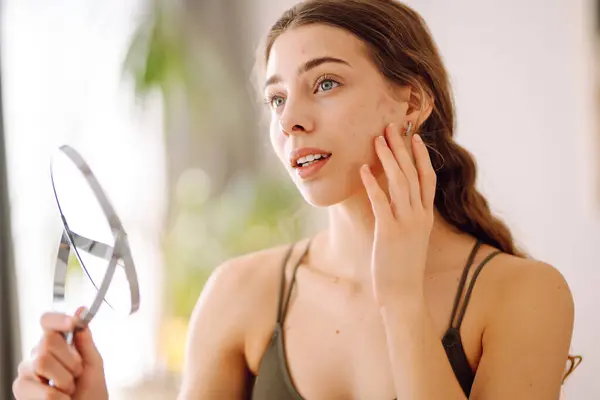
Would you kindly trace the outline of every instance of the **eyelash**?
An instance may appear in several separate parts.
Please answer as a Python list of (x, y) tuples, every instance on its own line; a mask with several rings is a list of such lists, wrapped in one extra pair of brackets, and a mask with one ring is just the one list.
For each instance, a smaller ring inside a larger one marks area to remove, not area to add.
[[(337, 87), (341, 86), (341, 84), (337, 79), (330, 75), (324, 75), (320, 77), (319, 77), (315, 83), (314, 86), (318, 88), (319, 85), (326, 81), (331, 81), (338, 85)], [(275, 98), (282, 97), (278, 94), (273, 94), (267, 96), (264, 101), (264, 104), (272, 107), (272, 103)]]

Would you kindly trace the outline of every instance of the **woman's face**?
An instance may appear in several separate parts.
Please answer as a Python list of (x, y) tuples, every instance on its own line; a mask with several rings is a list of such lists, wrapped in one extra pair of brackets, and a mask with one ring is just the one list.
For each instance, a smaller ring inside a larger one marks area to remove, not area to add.
[(327, 206), (339, 203), (363, 191), (359, 170), (361, 165), (368, 164), (377, 170), (379, 165), (374, 149), (373, 138), (383, 134), (386, 126), (393, 121), (403, 127), (409, 94), (408, 90), (393, 89), (368, 57), (367, 49), (359, 39), (345, 30), (325, 25), (314, 24), (290, 29), (277, 38), (272, 47), (266, 70), (266, 81), (264, 92), (271, 114), (270, 137), (273, 147), (307, 202), (316, 206)]

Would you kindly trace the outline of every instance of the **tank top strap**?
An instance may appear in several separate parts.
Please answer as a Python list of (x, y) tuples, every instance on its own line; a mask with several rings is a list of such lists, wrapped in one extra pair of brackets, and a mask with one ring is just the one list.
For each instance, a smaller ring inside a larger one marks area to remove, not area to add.
[(481, 246), (481, 241), (477, 240), (469, 256), (464, 269), (458, 286), (452, 311), (449, 324), (449, 328), (453, 327), (456, 316), (462, 295), (466, 282), (467, 277), (476, 255), (478, 251)]
[(478, 266), (475, 271), (468, 287), (463, 304), (455, 328), (459, 330), (466, 312), (467, 307), (475, 284), (478, 277), (481, 271), (486, 264), (496, 256), (503, 251), (497, 250), (488, 255)]
[(296, 244), (292, 243), (287, 250), (281, 265), (281, 275), (279, 291), (278, 300), (277, 317), (275, 321), (280, 322), (282, 314), (282, 307), (284, 294), (285, 282), (285, 273), (286, 267)]
[(306, 247), (294, 266), (287, 294), (284, 295), (285, 289), (286, 267), (291, 256), (292, 251), (295, 246), (293, 243), (287, 253), (282, 266), (282, 272), (279, 295), (277, 319), (277, 323), (283, 325), (283, 324), (288, 307), (296, 276), (297, 269), (305, 258), (309, 250), (312, 239), (309, 239)]

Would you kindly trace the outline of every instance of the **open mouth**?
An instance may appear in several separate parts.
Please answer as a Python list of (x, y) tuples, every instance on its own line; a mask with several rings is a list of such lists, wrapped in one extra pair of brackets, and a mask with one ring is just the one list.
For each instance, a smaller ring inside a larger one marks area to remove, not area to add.
[(311, 154), (304, 156), (298, 158), (292, 165), (293, 168), (305, 168), (310, 166), (324, 161), (331, 157), (331, 153), (320, 153), (318, 154)]

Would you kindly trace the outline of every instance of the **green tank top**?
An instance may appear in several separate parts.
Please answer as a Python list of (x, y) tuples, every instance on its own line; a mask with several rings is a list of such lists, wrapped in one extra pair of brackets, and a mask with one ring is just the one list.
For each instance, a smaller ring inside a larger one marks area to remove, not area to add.
[[(289, 288), (286, 295), (284, 291), (285, 285), (285, 268), (291, 256), (294, 245), (290, 246), (283, 260), (277, 314), (275, 326), (271, 340), (260, 362), (257, 376), (252, 378), (251, 400), (304, 400), (295, 387), (289, 372), (283, 343), (283, 329), (284, 321), (295, 279), (297, 269), (306, 255), (310, 246), (310, 241), (301, 256), (295, 263)], [(468, 274), (481, 243), (477, 241), (470, 254), (460, 280), (448, 328), (442, 339), (442, 343), (455, 375), (468, 399), (474, 379), (474, 374), (468, 362), (462, 343), (460, 335), (460, 329), (475, 282), (483, 267), (495, 256), (501, 252), (496, 250), (490, 254), (477, 266), (466, 292), (463, 304), (459, 313), (459, 305), (466, 282)]]

